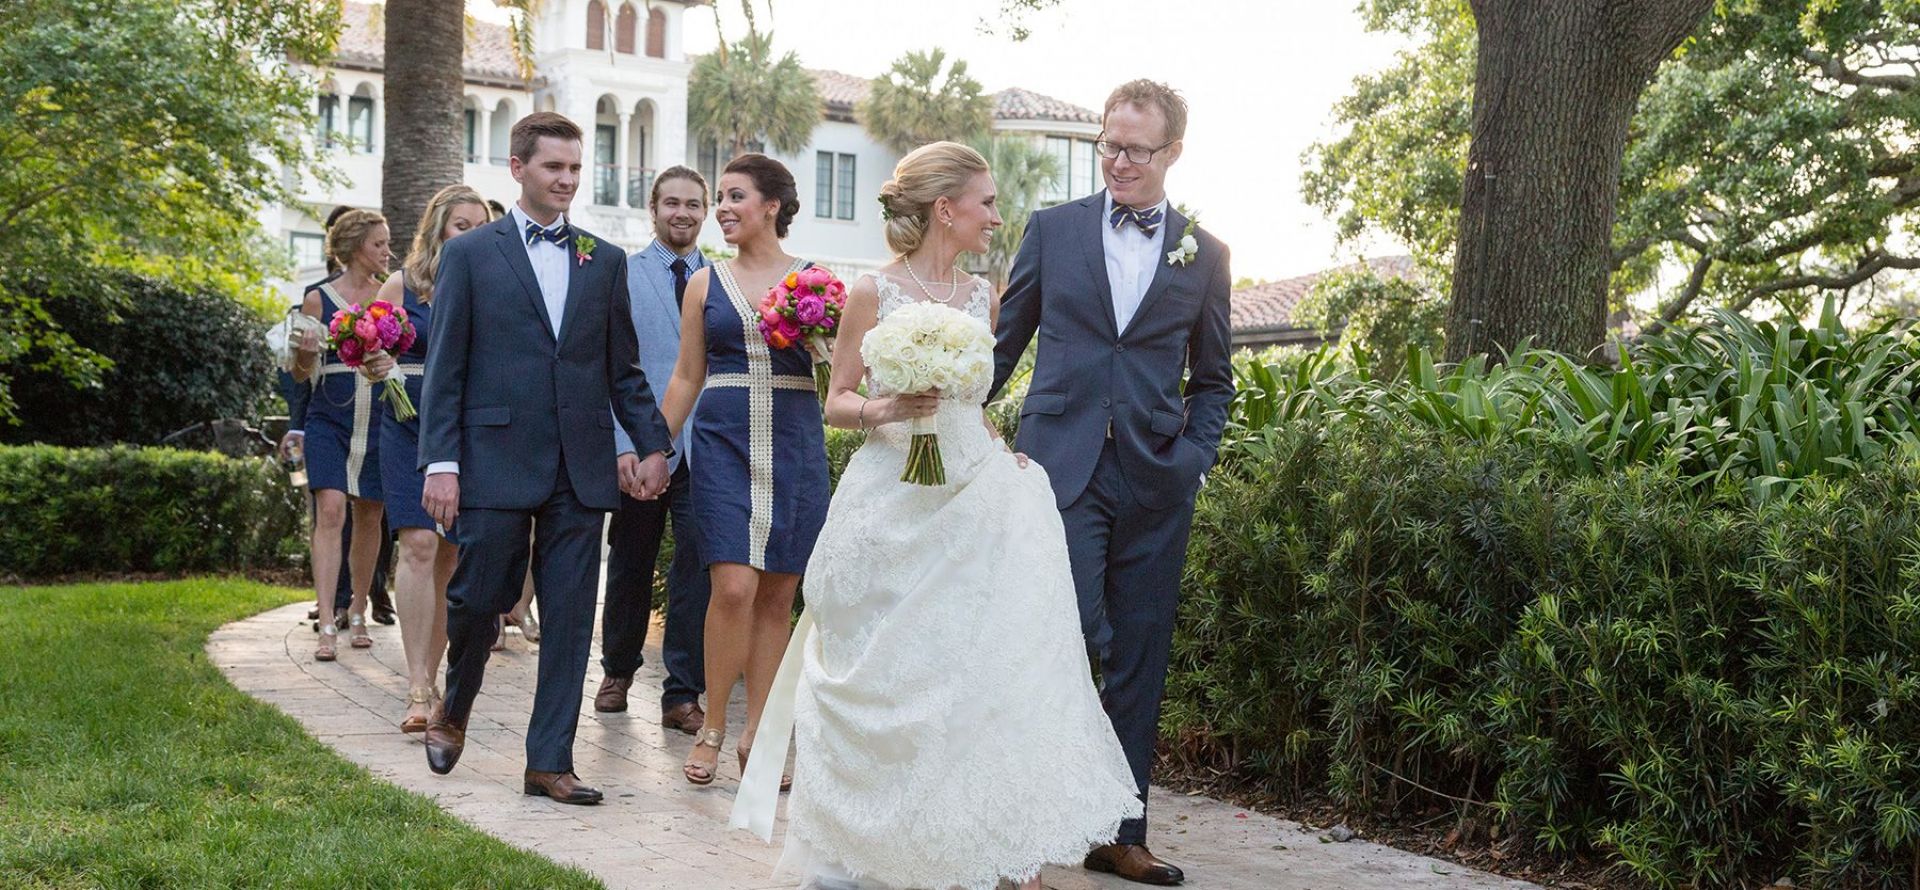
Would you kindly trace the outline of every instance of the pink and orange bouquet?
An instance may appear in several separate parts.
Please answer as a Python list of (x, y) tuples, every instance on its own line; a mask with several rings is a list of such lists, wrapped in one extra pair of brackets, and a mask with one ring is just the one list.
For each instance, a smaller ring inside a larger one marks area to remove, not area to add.
[[(416, 332), (404, 309), (384, 300), (375, 300), (364, 308), (356, 303), (335, 313), (328, 327), (327, 346), (336, 352), (342, 364), (352, 368), (361, 367), (370, 352), (383, 351), (397, 358), (415, 342)], [(397, 365), (386, 377), (384, 396), (393, 406), (396, 418), (403, 421), (413, 418), (417, 412), (406, 392), (404, 379)]]
[(770, 289), (760, 306), (759, 331), (773, 349), (785, 349), (797, 343), (804, 344), (814, 358), (817, 391), (823, 402), (826, 397), (830, 375), (831, 342), (836, 335), (846, 300), (846, 286), (824, 267), (813, 266), (789, 274)]

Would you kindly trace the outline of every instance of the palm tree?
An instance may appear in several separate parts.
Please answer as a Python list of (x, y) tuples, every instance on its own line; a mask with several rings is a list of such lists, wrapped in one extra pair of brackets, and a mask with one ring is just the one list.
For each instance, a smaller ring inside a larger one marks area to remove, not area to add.
[(389, 221), (392, 251), (402, 258), (411, 245), (415, 227), (433, 193), (462, 179), (463, 91), (462, 63), (466, 26), (463, 4), (431, 0), (389, 0), (385, 5), (384, 49), (386, 108), (384, 135), (382, 211)]
[(703, 56), (693, 67), (689, 81), (688, 124), (700, 138), (710, 138), (729, 145), (734, 156), (742, 153), (750, 142), (763, 142), (784, 153), (798, 152), (806, 145), (823, 115), (821, 99), (811, 75), (802, 67), (793, 51), (774, 59), (771, 32), (761, 33), (750, 30), (743, 40)]
[(1029, 217), (1040, 206), (1040, 195), (1064, 173), (1056, 157), (1039, 148), (1026, 138), (1015, 136), (977, 138), (972, 145), (986, 158), (997, 188), (997, 204), (1005, 224), (994, 233), (986, 259), (988, 276), (997, 289), (1005, 286), (1014, 258), (1022, 241)]
[(983, 93), (980, 83), (967, 75), (966, 61), (955, 59), (948, 68), (944, 51), (936, 48), (928, 52), (910, 51), (895, 61), (888, 72), (873, 79), (870, 95), (860, 103), (856, 113), (871, 136), (901, 154), (921, 145), (940, 140), (969, 141), (985, 133), (991, 125), (992, 99)]

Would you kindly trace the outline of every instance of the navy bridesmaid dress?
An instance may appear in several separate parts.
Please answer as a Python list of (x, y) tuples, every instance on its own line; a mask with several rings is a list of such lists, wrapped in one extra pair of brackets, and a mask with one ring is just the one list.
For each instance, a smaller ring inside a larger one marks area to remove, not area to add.
[[(770, 573), (803, 574), (825, 519), (830, 492), (822, 413), (814, 381), (812, 358), (802, 344), (774, 350), (759, 333), (758, 300), (742, 293), (727, 261), (712, 266), (704, 316), (708, 378), (695, 410), (690, 451), (690, 483), (703, 556), (707, 563), (739, 563)], [(797, 259), (790, 273), (812, 264)]]
[[(310, 491), (339, 490), (355, 498), (377, 501), (384, 497), (380, 456), (379, 415), (374, 387), (355, 369), (341, 363), (335, 350), (324, 349), (306, 419), (304, 444)], [(322, 294), (322, 323), (330, 322), (335, 312), (347, 309), (350, 304), (327, 282), (315, 288)]]
[[(404, 422), (397, 418), (393, 404), (382, 398), (380, 437), (380, 472), (385, 494), (385, 509), (390, 529), (417, 528), (436, 529), (437, 525), (422, 507), (424, 472), (419, 468), (417, 458), (420, 424), (418, 415)], [(411, 286), (403, 289), (402, 305), (415, 329), (416, 339), (404, 353), (396, 357), (408, 395), (416, 409), (421, 408), (424, 373), (431, 319), (431, 305), (421, 301)]]

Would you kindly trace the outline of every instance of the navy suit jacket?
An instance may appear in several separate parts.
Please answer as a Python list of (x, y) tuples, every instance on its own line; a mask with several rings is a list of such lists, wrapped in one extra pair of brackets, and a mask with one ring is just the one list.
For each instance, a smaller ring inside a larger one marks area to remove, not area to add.
[[(1036, 364), (1022, 410), (1016, 446), (1046, 468), (1062, 510), (1084, 493), (1111, 429), (1123, 475), (1136, 500), (1147, 509), (1168, 509), (1192, 498), (1204, 473), (1213, 466), (1234, 387), (1230, 355), (1229, 301), (1232, 281), (1227, 246), (1196, 227), (1197, 254), (1184, 266), (1167, 264), (1163, 251), (1142, 302), (1125, 331), (1118, 331), (1103, 247), (1104, 197), (1103, 193), (1038, 211), (1030, 218), (1001, 303), (993, 393), (1002, 388), (1036, 333), (1039, 337)], [(1176, 245), (1188, 221), (1176, 210), (1168, 208), (1164, 243)]]
[[(579, 501), (591, 509), (614, 510), (620, 506), (613, 429), (616, 417), (643, 455), (668, 450), (667, 430), (638, 362), (637, 340), (630, 315), (625, 254), (610, 242), (599, 238), (599, 249), (583, 264), (573, 259), (573, 240), (564, 246), (572, 265), (561, 330), (554, 332), (523, 242), (510, 214), (479, 231), (446, 243), (433, 294), (433, 316), (424, 384), (418, 464), (423, 470), (436, 461), (459, 461), (462, 508), (524, 510), (536, 508), (555, 492), (563, 457), (568, 482)], [(576, 226), (572, 237), (588, 236)]]

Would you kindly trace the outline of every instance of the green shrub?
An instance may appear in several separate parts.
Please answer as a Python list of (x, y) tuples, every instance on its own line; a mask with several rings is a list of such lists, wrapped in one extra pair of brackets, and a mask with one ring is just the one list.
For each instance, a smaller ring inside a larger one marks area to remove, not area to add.
[(240, 460), (209, 453), (150, 448), (79, 449), (38, 446), (0, 446), (0, 575), (39, 577), (76, 573), (229, 571), (280, 564), (303, 548), (304, 498), (269, 460)]
[(20, 424), (0, 424), (0, 442), (85, 446), (117, 443), (154, 444), (169, 433), (198, 422), (221, 418), (253, 419), (275, 388), (274, 366), (264, 339), (265, 324), (247, 306), (221, 294), (185, 289), (154, 279), (122, 276), (119, 291), (101, 291), (88, 298), (49, 300), (44, 303), (53, 320), (80, 346), (112, 361), (94, 386), (76, 389), (64, 374), (34, 366), (44, 357), (30, 352), (9, 368)]
[(1197, 509), (1163, 726), (1181, 756), (1265, 780), (1286, 791), (1325, 791), (1355, 810), (1390, 810), (1410, 794), (1422, 807), (1436, 801), (1418, 786), (1485, 803), (1477, 814), (1551, 851), (1599, 849), (1651, 886), (1758, 886), (1790, 872), (1803, 886), (1907, 886), (1920, 845), (1920, 465), (1886, 460), (1847, 479), (1814, 473), (1792, 498), (1755, 499), (1742, 479), (1697, 477), (1674, 452), (1660, 462), (1584, 472), (1563, 458), (1581, 442), (1546, 429), (1538, 440), (1472, 436), (1403, 415), (1355, 413), (1279, 423), (1251, 439), (1208, 480)]

